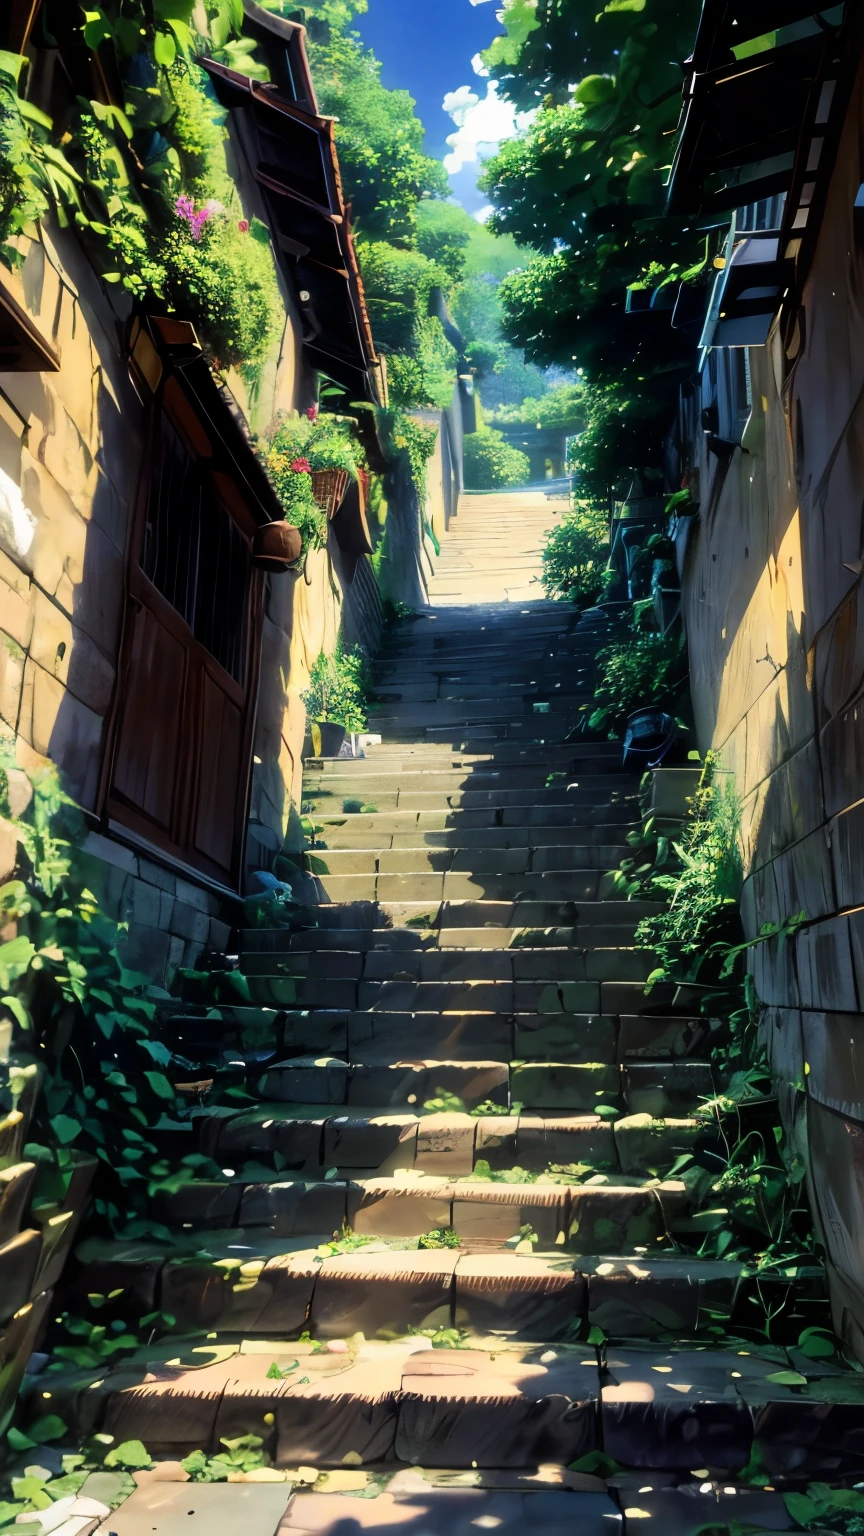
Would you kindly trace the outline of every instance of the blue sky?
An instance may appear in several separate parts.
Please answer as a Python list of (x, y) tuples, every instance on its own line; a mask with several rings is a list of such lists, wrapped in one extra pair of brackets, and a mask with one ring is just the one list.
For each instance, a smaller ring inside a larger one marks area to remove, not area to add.
[[(482, 207), (483, 199), (477, 191), (478, 156), (493, 151), (496, 141), (513, 131), (514, 117), (507, 104), (496, 100), (488, 82), (476, 75), (472, 62), (501, 30), (493, 0), (396, 0), (369, 0), (369, 11), (355, 23), (363, 38), (383, 63), (383, 81), (389, 88), (405, 87), (416, 100), (418, 112), (426, 128), (426, 152), (441, 158), (448, 154), (453, 193), (474, 213)], [(456, 146), (449, 146), (446, 138), (457, 131), (460, 138)], [(455, 118), (443, 109), (445, 98)]]

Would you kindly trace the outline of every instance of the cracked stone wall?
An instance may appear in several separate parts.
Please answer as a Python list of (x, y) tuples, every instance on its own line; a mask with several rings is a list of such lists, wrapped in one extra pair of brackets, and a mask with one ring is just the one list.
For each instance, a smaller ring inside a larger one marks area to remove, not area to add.
[[(716, 748), (736, 781), (741, 803), (745, 873), (743, 912), (748, 936), (804, 910), (808, 922), (791, 942), (762, 944), (750, 954), (758, 992), (766, 1008), (763, 1033), (779, 1086), (781, 1112), (807, 1162), (811, 1196), (827, 1249), (836, 1326), (864, 1359), (864, 596), (861, 588), (864, 547), (864, 246), (854, 203), (860, 185), (864, 134), (864, 77), (859, 76), (843, 131), (817, 247), (788, 351), (775, 331), (765, 348), (749, 350), (751, 408), (741, 446), (726, 459), (707, 451), (705, 435), (693, 428), (689, 450), (701, 485), (700, 510), (679, 547), (699, 746)], [(713, 353), (691, 419), (713, 399), (728, 430), (742, 414), (743, 354)]]

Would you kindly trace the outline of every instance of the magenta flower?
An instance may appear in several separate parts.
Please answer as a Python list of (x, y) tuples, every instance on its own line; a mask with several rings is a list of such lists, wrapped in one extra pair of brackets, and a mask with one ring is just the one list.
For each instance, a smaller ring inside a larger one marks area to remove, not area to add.
[(313, 422), (317, 421), (319, 413), (319, 408), (317, 404), (313, 404), (307, 409), (306, 414), (308, 419)]
[(175, 201), (175, 212), (188, 223), (195, 243), (200, 242), (203, 226), (211, 216), (211, 207), (206, 205), (196, 212), (193, 200), (186, 194), (181, 194)]
[(306, 457), (299, 457), (292, 461), (290, 466), (292, 471), (296, 473), (311, 473), (311, 463)]
[(242, 233), (247, 233), (249, 230), (249, 221), (242, 217), (238, 222), (238, 230)]

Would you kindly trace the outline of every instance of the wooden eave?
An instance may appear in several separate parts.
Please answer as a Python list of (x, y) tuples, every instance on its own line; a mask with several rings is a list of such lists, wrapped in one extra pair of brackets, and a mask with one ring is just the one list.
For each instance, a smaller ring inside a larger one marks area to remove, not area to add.
[(222, 106), (252, 114), (257, 142), (252, 169), (264, 196), (274, 251), (298, 294), (308, 291), (311, 297), (300, 306), (304, 346), (314, 364), (371, 400), (377, 398), (372, 372), (377, 362), (348, 215), (342, 190), (332, 119), (311, 113), (284, 98), (272, 85), (264, 85), (207, 58), (199, 60), (210, 76)]
[(699, 214), (732, 209), (787, 190), (791, 186), (801, 127), (814, 84), (820, 74), (826, 43), (821, 34), (690, 77), (686, 90), (680, 134), (668, 188), (667, 212)]

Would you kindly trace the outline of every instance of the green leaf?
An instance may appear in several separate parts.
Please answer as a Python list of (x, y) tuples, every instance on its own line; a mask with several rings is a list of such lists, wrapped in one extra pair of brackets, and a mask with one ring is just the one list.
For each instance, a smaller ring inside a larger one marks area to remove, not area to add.
[(156, 1096), (164, 1100), (174, 1100), (175, 1096), (174, 1088), (168, 1079), (161, 1073), (146, 1070), (143, 1075)]
[(63, 1438), (67, 1431), (67, 1425), (59, 1415), (49, 1414), (40, 1417), (28, 1426), (27, 1434), (33, 1444), (43, 1444)]
[(268, 227), (263, 221), (256, 217), (253, 217), (250, 224), (250, 230), (249, 232), (254, 239), (265, 246), (269, 246), (270, 242), (270, 232)]
[(807, 1377), (797, 1372), (790, 1370), (774, 1372), (765, 1379), (772, 1384), (786, 1386), (807, 1386)]
[(0, 73), (10, 78), (17, 85), (22, 68), (27, 61), (25, 56), (17, 54), (4, 50), (0, 50)]
[(31, 940), (24, 935), (18, 935), (17, 937), (0, 945), (0, 985), (4, 992), (10, 989), (13, 983), (26, 973), (36, 952), (35, 947)]
[[(22, 1451), (33, 1449), (37, 1442), (30, 1438), (12, 1425), (7, 1433), (8, 1444), (15, 1451)], [(2, 1511), (5, 1506), (0, 1503), (0, 1525), (5, 1524)]]
[(51, 1118), (50, 1123), (53, 1132), (61, 1145), (67, 1145), (75, 1141), (82, 1131), (82, 1124), (77, 1118), (64, 1114), (59, 1114)]
[(131, 1440), (125, 1442), (109, 1451), (105, 1458), (104, 1465), (108, 1467), (119, 1467), (130, 1471), (146, 1469), (152, 1465), (152, 1458), (140, 1440)]
[(153, 51), (156, 63), (168, 69), (174, 63), (177, 51), (174, 38), (169, 31), (157, 31), (154, 38)]
[(590, 106), (601, 105), (610, 101), (615, 93), (615, 78), (609, 75), (592, 74), (585, 77), (580, 82), (574, 94), (575, 101), (581, 105)]
[(837, 1352), (831, 1335), (827, 1331), (817, 1328), (810, 1328), (804, 1330), (799, 1337), (797, 1349), (809, 1359), (829, 1358)]
[(815, 1501), (804, 1494), (795, 1492), (791, 1492), (784, 1495), (784, 1503), (788, 1512), (799, 1526), (806, 1527), (818, 1514), (819, 1507)]

